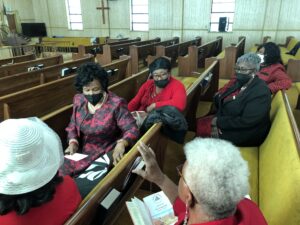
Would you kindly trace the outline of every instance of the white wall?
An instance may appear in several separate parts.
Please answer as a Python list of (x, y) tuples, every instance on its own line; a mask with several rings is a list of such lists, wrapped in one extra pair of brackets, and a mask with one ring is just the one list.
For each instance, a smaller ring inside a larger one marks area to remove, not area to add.
[(223, 46), (227, 46), (231, 43), (236, 43), (239, 36), (243, 35), (247, 37), (246, 42), (246, 49), (249, 49), (255, 43), (260, 43), (263, 37), (267, 35), (271, 36), (273, 41), (280, 43), (284, 43), (286, 36), (292, 35), (300, 39), (300, 4), (299, 0), (236, 0), (236, 5), (233, 28), (233, 32), (224, 33), (212, 32), (208, 31), (209, 27), (211, 6), (211, 0), (149, 0), (149, 32), (136, 32), (130, 31), (130, 0), (123, 0), (107, 1), (111, 10), (105, 12), (106, 20), (106, 24), (102, 24), (102, 12), (95, 8), (101, 5), (99, 0), (81, 0), (84, 29), (83, 31), (72, 31), (68, 29), (65, 2), (64, 0), (5, 0), (5, 4), (9, 5), (12, 9), (17, 11), (21, 21), (33, 21), (46, 23), (49, 36), (55, 35), (68, 36), (106, 36), (115, 37), (119, 35), (132, 38), (140, 37), (144, 40), (161, 36), (162, 40), (177, 36), (182, 40), (188, 40), (200, 35), (205, 43), (219, 36), (223, 36), (224, 42)]

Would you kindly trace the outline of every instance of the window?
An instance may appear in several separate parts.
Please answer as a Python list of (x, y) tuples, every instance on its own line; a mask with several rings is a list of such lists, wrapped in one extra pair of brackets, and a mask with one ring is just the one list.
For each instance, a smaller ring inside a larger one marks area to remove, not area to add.
[(215, 32), (225, 32), (232, 31), (232, 26), (234, 17), (235, 1), (236, 0), (212, 0), (211, 14), (210, 25), (210, 31)]
[(136, 31), (147, 31), (149, 30), (149, 26), (148, 7), (148, 0), (131, 0), (131, 30)]
[(66, 5), (68, 20), (68, 25), (69, 29), (74, 30), (83, 30), (83, 26), (82, 17), (80, 0), (66, 0)]

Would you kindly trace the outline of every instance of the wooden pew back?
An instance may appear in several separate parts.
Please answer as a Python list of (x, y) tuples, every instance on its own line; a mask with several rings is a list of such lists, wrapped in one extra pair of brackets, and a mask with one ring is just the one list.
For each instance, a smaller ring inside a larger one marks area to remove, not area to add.
[(35, 60), (36, 58), (35, 54), (30, 54), (26, 55), (23, 55), (9, 58), (3, 59), (0, 60), (0, 66), (2, 66), (6, 64), (13, 64), (27, 61), (31, 60)]
[[(73, 86), (74, 82), (74, 75), (54, 81), (21, 91), (15, 93), (0, 97), (0, 119), (17, 118), (34, 116), (41, 117), (46, 115), (67, 105), (72, 104), (72, 99), (76, 92)], [(119, 72), (122, 72), (127, 67), (125, 63), (128, 63), (128, 59), (124, 59), (113, 63), (103, 67), (106, 70), (118, 68), (120, 63)], [(125, 78), (125, 73), (122, 75), (121, 73), (117, 73), (109, 78), (111, 84), (112, 84), (121, 80)], [(127, 88), (129, 89), (133, 87), (132, 86)]]
[(163, 45), (156, 46), (156, 48), (155, 55), (148, 55), (146, 60), (148, 65), (156, 59), (156, 58), (164, 56), (170, 58), (172, 67), (176, 67), (178, 65), (177, 60), (178, 56), (183, 56), (187, 54), (188, 54), (188, 47), (193, 45), (197, 46), (201, 45), (201, 37), (197, 37), (193, 40), (192, 40), (167, 46), (161, 46)]
[(45, 58), (39, 59), (23, 62), (5, 66), (0, 67), (0, 77), (3, 77), (24, 72), (27, 72), (28, 68), (33, 66), (37, 66), (39, 64), (43, 64), (45, 68), (46, 67), (63, 63), (63, 59), (62, 55), (58, 55), (56, 56)]
[(213, 54), (216, 55), (220, 52), (222, 44), (222, 38), (218, 37), (216, 40), (203, 44), (200, 46), (190, 46), (188, 49), (188, 55), (184, 56), (179, 56), (178, 59), (178, 68), (179, 66), (178, 72), (179, 76), (190, 76), (193, 72), (197, 72), (200, 65), (201, 66), (205, 67), (205, 59), (209, 57)]
[(239, 37), (239, 41), (236, 45), (227, 47), (225, 49), (225, 54), (223, 58), (219, 58), (220, 62), (220, 75), (219, 73), (220, 78), (226, 79), (230, 79), (233, 75), (234, 77), (234, 67), (236, 62), (238, 58), (244, 54), (245, 43), (246, 39), (245, 37)]
[(140, 65), (141, 63), (142, 65), (142, 67), (146, 67), (147, 65), (146, 59), (148, 55), (155, 55), (156, 46), (160, 45), (161, 46), (170, 46), (176, 44), (178, 44), (179, 40), (178, 36), (173, 38), (162, 42), (152, 43), (145, 45), (135, 46), (137, 45), (131, 45), (129, 48), (129, 53), (132, 59), (131, 62), (131, 68), (133, 73), (137, 73), (139, 71)]
[(97, 62), (101, 64), (106, 64), (111, 63), (113, 59), (119, 59), (120, 56), (125, 55), (129, 55), (129, 46), (134, 45), (144, 45), (153, 43), (158, 42), (160, 42), (160, 38), (156, 38), (154, 39), (153, 39), (145, 41), (140, 41), (122, 44), (112, 45), (113, 46), (108, 45), (104, 45), (103, 48), (103, 54), (97, 54), (96, 57)]
[(85, 63), (94, 61), (94, 57), (90, 55), (84, 58), (56, 65), (43, 68), (39, 70), (21, 73), (0, 78), (0, 96), (9, 94), (30, 88), (42, 84), (62, 78), (61, 77), (61, 69), (66, 68), (79, 67), (80, 65)]

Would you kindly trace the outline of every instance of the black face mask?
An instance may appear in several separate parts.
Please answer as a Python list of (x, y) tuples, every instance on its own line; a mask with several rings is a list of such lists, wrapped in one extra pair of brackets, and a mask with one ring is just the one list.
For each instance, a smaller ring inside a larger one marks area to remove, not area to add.
[(247, 74), (241, 73), (236, 73), (236, 77), (238, 82), (242, 85), (246, 84), (250, 79), (251, 77), (251, 73)]
[(93, 105), (96, 105), (103, 97), (103, 93), (101, 92), (98, 94), (88, 95), (84, 95), (87, 100)]
[(167, 79), (161, 80), (155, 80), (154, 82), (156, 86), (160, 88), (164, 88), (169, 82), (169, 81), (168, 77)]

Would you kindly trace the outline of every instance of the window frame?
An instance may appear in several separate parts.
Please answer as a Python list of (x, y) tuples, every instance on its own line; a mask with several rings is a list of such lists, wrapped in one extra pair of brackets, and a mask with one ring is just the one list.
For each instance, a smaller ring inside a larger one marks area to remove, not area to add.
[[(136, 5), (132, 2), (134, 2), (134, 0), (130, 0), (130, 31), (147, 32), (149, 31), (149, 0), (144, 0), (147, 1), (147, 5)], [(133, 11), (133, 7), (135, 6), (147, 6), (147, 13), (142, 12), (140, 13), (134, 13)], [(148, 19), (147, 18), (147, 22), (135, 22), (133, 18), (136, 15), (147, 15)], [(134, 25), (146, 25), (146, 29), (138, 29), (134, 28)]]
[[(222, 0), (212, 0), (211, 5), (210, 21), (209, 26), (209, 32), (213, 32), (224, 33), (233, 32), (233, 26), (234, 20), (235, 8), (236, 0), (224, 0), (222, 3)], [(223, 31), (219, 31), (219, 29), (217, 31), (212, 29), (212, 26), (213, 24), (218, 26), (219, 27), (219, 21), (217, 22), (212, 22), (212, 15), (214, 14), (232, 14), (232, 21), (230, 21), (230, 17), (228, 17), (229, 19), (228, 26), (228, 30)], [(234, 7), (232, 11), (220, 11), (222, 12), (217, 11), (213, 11), (213, 8), (214, 4), (222, 4), (226, 3), (233, 3), (234, 5)]]
[[(70, 1), (72, 0), (65, 0), (67, 15), (68, 25), (68, 29), (71, 30), (83, 30), (83, 24), (82, 13), (81, 4), (81, 0), (78, 0), (80, 4), (80, 13), (73, 13), (69, 12), (72, 10), (70, 10), (71, 6)], [(71, 16), (80, 16), (81, 18), (81, 22), (76, 22), (72, 21)], [(72, 28), (73, 23), (74, 24), (81, 24), (82, 29), (78, 28)]]

